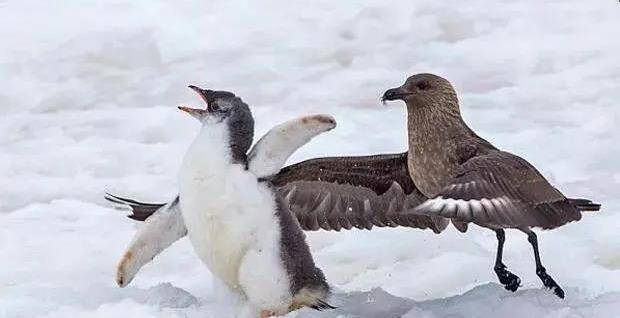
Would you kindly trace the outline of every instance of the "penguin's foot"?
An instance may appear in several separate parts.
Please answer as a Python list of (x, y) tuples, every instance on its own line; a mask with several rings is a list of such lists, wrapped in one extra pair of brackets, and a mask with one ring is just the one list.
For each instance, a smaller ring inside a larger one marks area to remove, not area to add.
[(293, 301), (289, 308), (289, 311), (294, 311), (302, 308), (306, 306), (305, 304), (295, 301)]
[(275, 312), (274, 312), (270, 310), (262, 310), (260, 313), (260, 318), (267, 318), (275, 316)]

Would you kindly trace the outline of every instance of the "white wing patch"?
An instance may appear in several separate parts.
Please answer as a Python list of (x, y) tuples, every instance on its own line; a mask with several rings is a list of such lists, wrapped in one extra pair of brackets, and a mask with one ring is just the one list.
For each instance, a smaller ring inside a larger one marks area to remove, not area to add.
[(326, 115), (313, 115), (298, 118), (288, 121), (274, 127), (261, 138), (252, 148), (248, 156), (249, 164), (249, 170), (253, 172), (259, 177), (265, 177), (278, 173), (290, 155), (317, 135), (330, 130), (336, 127), (336, 121), (332, 116)]
[(448, 198), (440, 196), (435, 198), (427, 200), (415, 208), (415, 212), (430, 215), (435, 215), (450, 218), (455, 218), (460, 221), (471, 222), (475, 220), (484, 222), (491, 220), (489, 213), (499, 210), (507, 211), (513, 207), (512, 201), (508, 197), (504, 196), (495, 198), (484, 198), (479, 200), (475, 199), (468, 200)]
[(470, 200), (469, 203), (469, 205), (473, 213), (473, 214), (477, 215), (482, 213), (484, 212), (484, 208), (481, 203), (480, 200)]

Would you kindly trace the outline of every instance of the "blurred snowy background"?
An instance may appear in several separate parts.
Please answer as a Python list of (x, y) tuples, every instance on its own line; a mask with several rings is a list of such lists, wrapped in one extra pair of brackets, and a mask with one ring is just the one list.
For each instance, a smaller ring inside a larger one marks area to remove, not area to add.
[(523, 288), (513, 295), (498, 286), (492, 269), (496, 243), (494, 233), (474, 228), (462, 235), (451, 228), (440, 235), (411, 229), (309, 233), (314, 256), (338, 292), (332, 302), (341, 309), (321, 314), (303, 310), (289, 317), (559, 317), (615, 317), (620, 311), (620, 203), (620, 52), (620, 4), (616, 1), (410, 1), (283, 1), (24, 1), (0, 0), (0, 111), (0, 317), (229, 317), (242, 314), (231, 297), (217, 287), (184, 238), (143, 269), (127, 289), (116, 288), (113, 278), (116, 262), (138, 226), (102, 200), (104, 190), (148, 200), (165, 201), (176, 192), (176, 172), (183, 153), (198, 125), (175, 109), (177, 104), (202, 105), (187, 84), (234, 91), (253, 107), (260, 134), (285, 119), (308, 113), (332, 113), (339, 122), (338, 128), (301, 149), (290, 162), (323, 155), (399, 152), (406, 148), (404, 107), (396, 102), (384, 107), (378, 102), (383, 90), (401, 84), (410, 73), (434, 72), (451, 80), (460, 94), (464, 118), (485, 138), (530, 160), (567, 195), (589, 197), (604, 204), (602, 212), (557, 230), (539, 235), (544, 264), (568, 294), (564, 302), (541, 288), (525, 235), (509, 232), (505, 255), (506, 265), (523, 279)]

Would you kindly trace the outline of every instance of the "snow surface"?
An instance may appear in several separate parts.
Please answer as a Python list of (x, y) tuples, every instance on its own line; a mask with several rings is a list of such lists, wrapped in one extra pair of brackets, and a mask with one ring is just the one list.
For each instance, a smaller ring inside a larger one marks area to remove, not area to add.
[(0, 108), (0, 317), (230, 317), (249, 313), (209, 275), (184, 238), (146, 266), (131, 285), (123, 290), (114, 285), (115, 264), (138, 226), (102, 201), (103, 190), (160, 202), (177, 192), (176, 175), (183, 152), (198, 128), (196, 122), (175, 110), (178, 104), (201, 105), (187, 84), (235, 91), (253, 106), (260, 134), (279, 122), (307, 113), (332, 113), (340, 123), (336, 129), (297, 152), (290, 162), (321, 155), (399, 152), (406, 148), (404, 107), (396, 102), (384, 107), (377, 101), (384, 90), (401, 84), (411, 73), (432, 72), (449, 78), (460, 93), (465, 119), (482, 135), (500, 147), (523, 155), (568, 195), (592, 198), (605, 204), (601, 213), (586, 215), (582, 221), (539, 235), (544, 264), (568, 294), (563, 302), (544, 290), (536, 277), (530, 247), (522, 233), (509, 232), (504, 261), (523, 281), (523, 288), (512, 295), (497, 284), (492, 268), (496, 244), (493, 232), (476, 228), (463, 235), (451, 228), (440, 235), (409, 229), (308, 233), (314, 256), (337, 291), (332, 301), (340, 309), (319, 314), (303, 309), (289, 317), (616, 317), (620, 316), (619, 140), (620, 102), (620, 4), (616, 1), (447, 1), (375, 0), (363, 1), (145, 1), (28, 1), (0, 0)]

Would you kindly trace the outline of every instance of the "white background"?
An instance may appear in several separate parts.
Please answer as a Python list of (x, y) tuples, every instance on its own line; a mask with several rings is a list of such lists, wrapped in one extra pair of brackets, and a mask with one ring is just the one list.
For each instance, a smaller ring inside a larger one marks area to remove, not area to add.
[[(291, 162), (317, 156), (398, 152), (406, 149), (405, 110), (401, 103), (380, 104), (379, 98), (385, 89), (400, 85), (409, 74), (432, 71), (449, 79), (460, 94), (462, 112), (469, 125), (497, 146), (524, 156), (567, 195), (591, 198), (605, 205), (601, 213), (585, 215), (582, 221), (539, 235), (544, 265), (568, 294), (563, 302), (540, 287), (529, 244), (523, 234), (509, 232), (504, 261), (524, 281), (521, 290), (513, 295), (498, 286), (492, 269), (496, 244), (493, 232), (473, 227), (464, 235), (451, 228), (440, 235), (412, 229), (309, 233), (309, 241), (317, 261), (338, 293), (332, 302), (342, 308), (323, 314), (327, 317), (386, 317), (385, 312), (413, 317), (612, 317), (620, 312), (620, 199), (620, 131), (620, 4), (616, 1), (360, 1), (100, 1), (2, 1), (0, 6), (0, 317), (225, 317), (244, 314), (197, 259), (185, 238), (149, 264), (129, 287), (120, 290), (113, 282), (115, 264), (138, 225), (102, 201), (104, 190), (148, 200), (165, 201), (176, 192), (176, 173), (183, 153), (199, 125), (175, 109), (178, 104), (201, 105), (187, 84), (234, 91), (253, 107), (259, 136), (274, 124), (302, 114), (329, 113), (336, 117), (340, 126), (297, 152)], [(289, 316), (310, 317), (317, 313), (304, 310)]]

